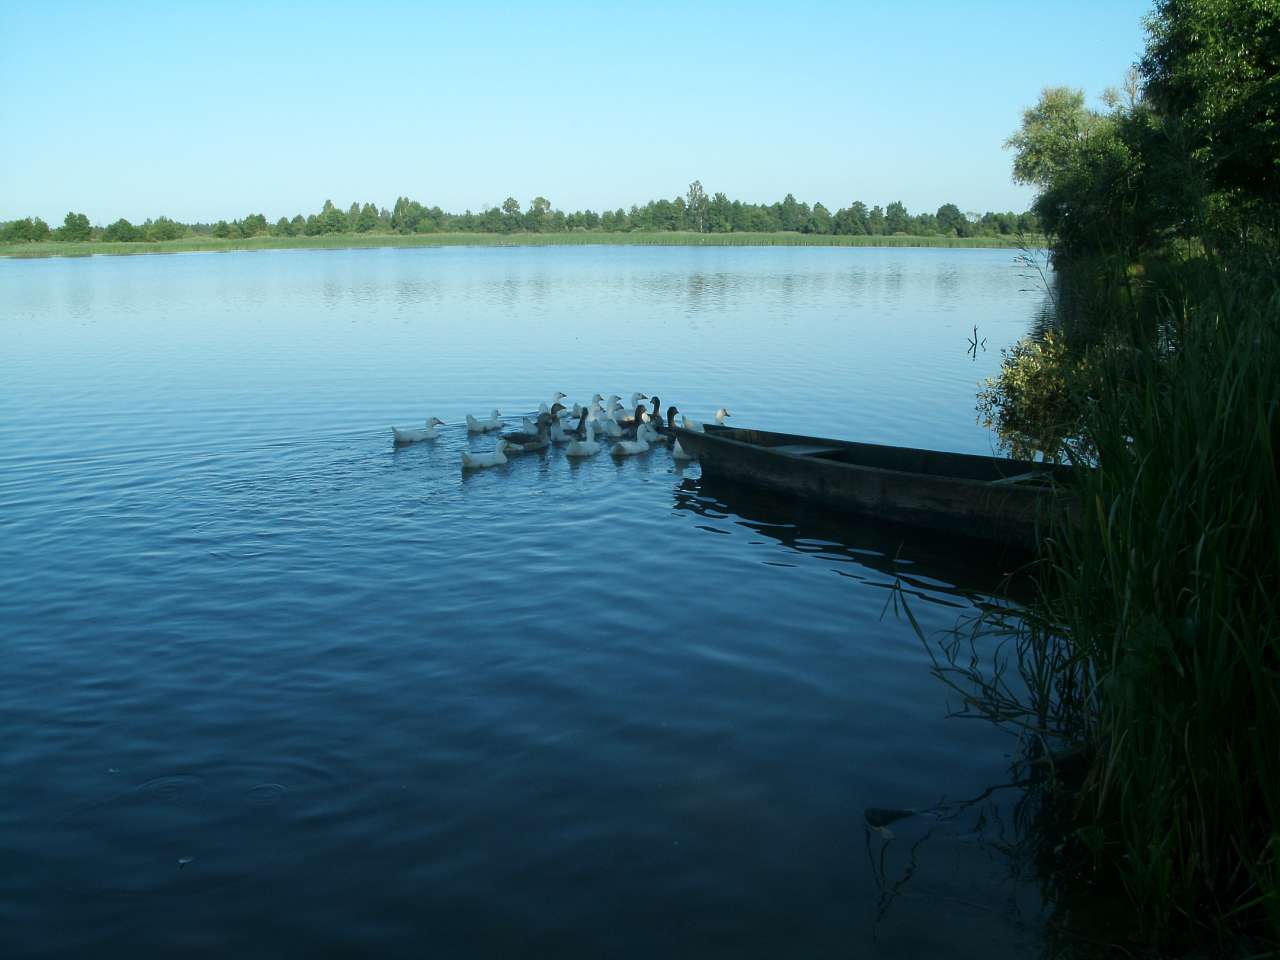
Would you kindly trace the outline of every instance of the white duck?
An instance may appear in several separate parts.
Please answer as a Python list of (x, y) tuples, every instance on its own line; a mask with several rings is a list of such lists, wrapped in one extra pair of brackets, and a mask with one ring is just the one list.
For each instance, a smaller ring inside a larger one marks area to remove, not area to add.
[(395, 444), (404, 444), (437, 439), (438, 435), (436, 427), (445, 425), (444, 421), (434, 417), (427, 418), (425, 428), (404, 428), (392, 427)]
[(466, 420), (468, 433), (483, 433), (498, 430), (502, 428), (501, 414), (499, 410), (495, 408), (492, 412), (490, 418), (486, 420), (480, 420), (469, 414), (466, 415)]
[[(685, 429), (697, 432), (705, 432), (704, 427), (702, 422), (684, 416), (682, 419), (682, 425)], [(716, 411), (715, 418), (717, 425), (724, 426), (724, 419), (733, 416), (723, 407)]]
[(651, 428), (642, 423), (637, 429), (637, 440), (620, 440), (612, 446), (611, 453), (614, 457), (624, 457), (644, 453), (650, 450), (649, 436)]
[(462, 466), (463, 470), (487, 468), (504, 464), (508, 462), (505, 452), (507, 448), (507, 442), (499, 437), (496, 449), (491, 453), (473, 453), (469, 451), (462, 451)]
[[(649, 399), (646, 395), (637, 392), (632, 394), (630, 407), (623, 408), (620, 402), (615, 402), (614, 407), (610, 410), (609, 415), (623, 425), (633, 425), (637, 420), (637, 408), (642, 408), (643, 402)], [(641, 415), (639, 419), (645, 419)]]
[(599, 452), (601, 444), (594, 439), (594, 424), (588, 421), (585, 425), (585, 439), (581, 440), (576, 439), (569, 443), (565, 450), (565, 456), (572, 458), (583, 458), (592, 456)]

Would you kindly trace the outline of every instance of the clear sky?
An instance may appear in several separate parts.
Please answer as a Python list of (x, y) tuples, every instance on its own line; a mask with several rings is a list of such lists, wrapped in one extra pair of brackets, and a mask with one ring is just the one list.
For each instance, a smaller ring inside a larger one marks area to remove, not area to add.
[(872, 204), (901, 200), (915, 213), (952, 201), (965, 210), (1026, 209), (1032, 193), (1010, 181), (1010, 155), (1000, 147), (1044, 85), (1081, 86), (1091, 98), (1118, 82), (1143, 49), (1146, 0), (1085, 0), (1023, 4), (983, 2), (569, 3), (457, 3), (85, 2), (0, 0), (0, 219), (37, 214), (56, 226), (70, 208), (98, 223), (164, 214), (184, 221), (311, 213), (328, 197), (344, 208), (354, 200), (390, 207), (400, 193), (455, 212), (544, 195), (559, 209), (612, 208), (683, 193), (691, 179), (738, 199), (770, 203), (788, 193), (835, 209), (857, 199)]

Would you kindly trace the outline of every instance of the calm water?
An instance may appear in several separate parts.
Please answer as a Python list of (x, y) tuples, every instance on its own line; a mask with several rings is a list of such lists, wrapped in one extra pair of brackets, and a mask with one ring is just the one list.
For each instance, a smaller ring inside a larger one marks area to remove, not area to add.
[[(1015, 957), (1036, 950), (1044, 907), (1014, 845), (1014, 789), (957, 806), (1008, 780), (1013, 741), (984, 725), (946, 719), (948, 701), (912, 631), (885, 605), (899, 576), (925, 629), (946, 629), (990, 599), (997, 575), (968, 547), (860, 522), (841, 522), (711, 484), (661, 451), (626, 461), (568, 462), (558, 450), (464, 477), (459, 450), (492, 448), (458, 427), (464, 412), (521, 414), (552, 394), (655, 393), (697, 417), (725, 404), (742, 425), (985, 453), (993, 441), (974, 421), (974, 389), (1040, 307), (1006, 250), (597, 248), (320, 251), (0, 262), (0, 788), (0, 955), (372, 956)], [(389, 425), (417, 425), (431, 414), (450, 422), (439, 441), (393, 450)], [(864, 807), (934, 809), (892, 825), (893, 839), (865, 827)], [(965, 352), (974, 323), (988, 351)]]

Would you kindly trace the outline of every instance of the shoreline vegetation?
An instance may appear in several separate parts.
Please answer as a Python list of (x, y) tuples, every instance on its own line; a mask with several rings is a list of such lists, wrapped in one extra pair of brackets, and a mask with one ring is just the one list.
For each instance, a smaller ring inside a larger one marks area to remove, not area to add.
[(28, 258), (71, 257), (308, 249), (423, 248), (453, 246), (511, 247), (516, 246), (718, 246), (881, 247), (1014, 249), (1044, 245), (1043, 237), (1022, 235), (961, 237), (900, 235), (831, 235), (782, 232), (698, 233), (685, 231), (637, 232), (621, 233), (587, 232), (575, 233), (441, 233), (419, 234), (371, 233), (336, 233), (311, 236), (257, 236), (241, 238), (193, 237), (146, 242), (98, 241), (67, 242), (51, 241), (0, 243), (0, 258)]
[(731, 200), (723, 193), (708, 194), (696, 179), (684, 195), (604, 212), (556, 210), (545, 197), (535, 197), (524, 210), (514, 197), (480, 212), (451, 213), (401, 195), (391, 209), (353, 202), (346, 212), (327, 199), (318, 213), (269, 222), (263, 213), (251, 213), (239, 220), (184, 224), (163, 216), (136, 225), (122, 218), (106, 226), (92, 225), (85, 214), (70, 211), (56, 230), (37, 216), (0, 223), (0, 257), (305, 248), (465, 245), (629, 244), (634, 245), (1021, 246), (1021, 239), (1041, 232), (1034, 212), (963, 212), (953, 203), (945, 203), (934, 212), (910, 213), (902, 202), (870, 207), (858, 200), (832, 213), (822, 203), (808, 204), (789, 194), (772, 205)]
[(1008, 636), (1007, 657), (982, 667), (954, 640), (936, 662), (970, 712), (1017, 727), (1033, 755), (1081, 757), (1083, 762), (1053, 767), (1041, 861), (1065, 943), (1107, 946), (1114, 955), (1280, 956), (1280, 270), (1280, 136), (1275, 91), (1280, 80), (1280, 4), (1247, 0), (1159, 0), (1148, 18), (1145, 54), (1121, 90), (1108, 91), (1094, 110), (1078, 89), (1048, 87), (1011, 138), (1015, 178), (1039, 189), (1034, 209), (1051, 239), (1053, 321), (1005, 354), (1001, 373), (979, 395), (979, 414), (1012, 450), (1077, 464), (1081, 522), (1048, 531), (1037, 568), (1039, 598)]

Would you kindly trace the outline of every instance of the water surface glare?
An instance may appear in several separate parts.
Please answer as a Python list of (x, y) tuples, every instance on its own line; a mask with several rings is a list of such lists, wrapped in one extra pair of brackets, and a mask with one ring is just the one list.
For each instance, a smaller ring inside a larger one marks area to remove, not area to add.
[[(999, 572), (967, 545), (800, 509), (710, 483), (660, 450), (628, 460), (568, 461), (558, 449), (463, 475), (459, 452), (493, 448), (460, 427), (465, 412), (520, 416), (559, 389), (576, 399), (642, 390), (703, 419), (723, 404), (741, 425), (969, 452), (990, 452), (993, 439), (974, 422), (974, 390), (1041, 307), (1007, 250), (536, 247), (270, 252), (0, 262), (0, 648), (5, 678), (0, 690), (0, 954), (7, 957), (74, 955), (681, 956), (1017, 957), (1035, 948), (1043, 910), (1036, 884), (1007, 857), (1013, 790), (966, 808), (954, 805), (1008, 780), (1012, 741), (987, 727), (946, 719), (947, 697), (913, 632), (885, 606), (899, 581), (925, 630), (944, 630), (992, 599)], [(429, 415), (448, 421), (438, 441), (393, 448), (390, 425), (420, 426)], [(865, 807), (947, 810), (869, 829)], [(975, 323), (987, 350), (966, 352)]]

